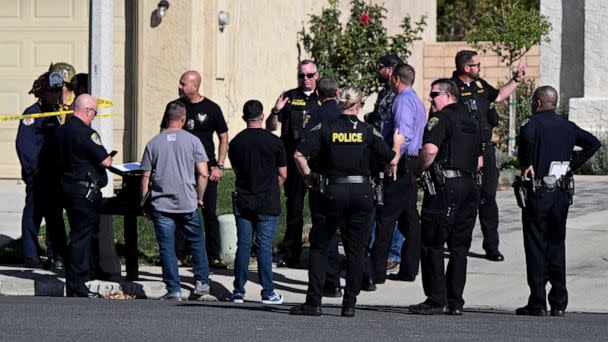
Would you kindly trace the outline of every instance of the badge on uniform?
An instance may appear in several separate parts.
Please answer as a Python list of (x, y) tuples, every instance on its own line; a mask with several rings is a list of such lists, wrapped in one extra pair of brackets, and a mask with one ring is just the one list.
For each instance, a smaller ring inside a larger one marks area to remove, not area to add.
[(530, 120), (529, 116), (528, 118), (526, 118), (520, 123), (520, 127), (522, 127), (526, 125)]
[(435, 117), (431, 117), (433, 118), (430, 118), (427, 124), (427, 131), (431, 131), (435, 125), (439, 122), (439, 118)]
[(29, 126), (33, 124), (35, 120), (34, 119), (34, 118), (29, 117), (31, 118), (26, 118), (22, 120), (23, 124), (27, 126)]
[(91, 139), (94, 143), (98, 145), (102, 145), (101, 139), (100, 138), (98, 134), (99, 133), (93, 132), (91, 135)]
[(322, 125), (320, 122), (319, 124), (318, 124), (311, 129), (310, 128), (310, 132), (316, 131), (321, 129)]

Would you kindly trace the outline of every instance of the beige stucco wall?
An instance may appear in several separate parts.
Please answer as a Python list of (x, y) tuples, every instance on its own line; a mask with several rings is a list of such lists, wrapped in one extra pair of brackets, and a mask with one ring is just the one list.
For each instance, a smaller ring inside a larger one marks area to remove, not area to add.
[[(164, 106), (168, 101), (177, 97), (177, 86), (179, 77), (183, 71), (192, 68), (200, 70), (203, 76), (202, 93), (220, 105), (228, 122), (230, 137), (244, 128), (244, 124), (240, 118), (242, 105), (249, 99), (258, 99), (263, 103), (266, 113), (271, 109), (280, 91), (296, 86), (296, 65), (298, 61), (297, 33), (308, 20), (308, 14), (320, 12), (321, 8), (328, 5), (326, 0), (291, 1), (281, 0), (258, 1), (254, 0), (215, 0), (173, 1), (162, 24), (155, 28), (150, 27), (150, 15), (156, 8), (157, 0), (143, 0), (139, 9), (139, 52), (140, 91), (138, 117), (139, 121), (137, 147), (140, 156), (147, 140), (157, 133)], [(388, 10), (386, 24), (390, 34), (395, 33), (404, 15), (409, 14), (416, 19), (423, 14), (428, 14), (428, 25), (423, 37), (428, 41), (434, 41), (436, 21), (435, 16), (435, 1), (422, 2), (411, 0), (396, 1), (372, 1), (372, 3), (384, 3)], [(422, 44), (418, 43), (409, 61), (419, 70), (423, 70)], [(220, 10), (230, 12), (231, 22), (221, 33), (216, 18)], [(341, 1), (340, 5), (344, 15), (349, 13), (348, 1)], [(374, 102), (370, 98), (368, 108)]]

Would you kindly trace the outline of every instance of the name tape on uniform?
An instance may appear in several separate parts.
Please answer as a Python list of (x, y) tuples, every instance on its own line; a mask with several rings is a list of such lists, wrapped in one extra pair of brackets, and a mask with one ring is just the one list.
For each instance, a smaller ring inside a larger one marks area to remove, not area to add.
[[(0, 116), (0, 122), (11, 121), (16, 121), (24, 119), (32, 119), (64, 115), (70, 115), (74, 113), (74, 110), (67, 110), (61, 111), (38, 113), (36, 113), (21, 115), (23, 114), (13, 115), (4, 115)], [(108, 108), (113, 106), (112, 101), (107, 99), (98, 98), (97, 100), (98, 108)], [(113, 113), (107, 113), (105, 114), (100, 114), (96, 115), (96, 118), (104, 118), (111, 117)]]

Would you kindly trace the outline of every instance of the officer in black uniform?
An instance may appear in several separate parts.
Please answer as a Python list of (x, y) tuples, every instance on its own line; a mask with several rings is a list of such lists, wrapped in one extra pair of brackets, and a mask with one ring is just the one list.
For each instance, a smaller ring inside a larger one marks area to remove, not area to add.
[[(527, 270), (527, 281), (531, 292), (527, 305), (516, 310), (517, 315), (547, 316), (546, 304), (547, 298), (545, 288), (548, 280), (551, 284), (551, 290), (548, 296), (552, 316), (563, 317), (568, 301), (566, 286), (565, 259), (565, 246), (566, 222), (568, 211), (574, 192), (574, 184), (572, 173), (590, 158), (602, 145), (593, 135), (555, 113), (558, 97), (556, 90), (548, 85), (535, 90), (532, 99), (533, 116), (522, 121), (519, 138), (518, 154), (527, 196), (524, 201), (522, 218)], [(573, 154), (574, 146), (582, 147), (582, 151)]]
[[(305, 303), (292, 308), (289, 314), (317, 316), (321, 315), (321, 299), (326, 267), (328, 243), (336, 235), (336, 231), (339, 226), (346, 253), (347, 267), (346, 286), (343, 299), (342, 316), (354, 317), (356, 297), (360, 291), (362, 282), (363, 254), (370, 234), (371, 222), (371, 212), (374, 205), (372, 188), (370, 182), (370, 154), (377, 154), (383, 162), (396, 164), (395, 152), (384, 142), (382, 135), (369, 125), (357, 119), (357, 115), (361, 107), (362, 91), (352, 87), (347, 87), (339, 94), (339, 103), (342, 113), (339, 118), (326, 124), (319, 124), (310, 131), (307, 137), (298, 147), (294, 155), (297, 164), (307, 183), (312, 186), (315, 178), (308, 165), (307, 158), (316, 157), (319, 161), (319, 167), (327, 178), (326, 193), (321, 206), (325, 211), (326, 219), (324, 227), (315, 226), (310, 234), (310, 244), (309, 285)], [(396, 144), (399, 148), (404, 140), (404, 136), (395, 133)]]
[[(467, 253), (470, 247), (479, 197), (479, 191), (472, 174), (481, 166), (482, 158), (480, 130), (478, 122), (458, 103), (458, 89), (455, 83), (448, 79), (439, 79), (432, 83), (430, 96), (432, 115), (427, 124), (423, 140), (423, 145), (417, 168), (413, 177), (416, 182), (425, 170), (429, 170), (435, 192), (428, 185), (425, 191), (421, 215), (422, 233), (422, 245), (421, 264), (423, 288), (427, 298), (423, 303), (409, 307), (411, 312), (418, 314), (448, 313), (461, 316), (464, 302), (462, 296), (466, 279)], [(450, 254), (447, 270), (444, 276), (444, 246), (446, 242)]]
[(495, 109), (491, 107), (491, 103), (504, 101), (516, 90), (517, 84), (523, 80), (526, 72), (526, 67), (521, 59), (514, 77), (498, 90), (493, 87), (480, 77), (480, 57), (475, 51), (463, 50), (458, 52), (455, 58), (456, 70), (453, 74), (452, 79), (457, 85), (460, 93), (460, 101), (471, 115), (477, 119), (481, 127), (484, 161), (482, 169), (482, 185), (480, 191), (479, 216), (481, 228), (484, 237), (483, 242), (483, 248), (486, 253), (486, 259), (499, 262), (505, 259), (499, 250), (498, 219), (498, 208), (496, 202), (496, 194), (498, 183), (499, 173), (496, 165), (495, 148), (492, 142), (492, 129), (498, 125), (499, 119), (498, 114)]
[(90, 292), (85, 284), (91, 277), (90, 272), (96, 264), (91, 255), (96, 255), (91, 242), (93, 235), (98, 234), (99, 228), (101, 200), (101, 188), (107, 184), (108, 180), (105, 169), (111, 165), (112, 158), (105, 149), (97, 132), (90, 127), (92, 121), (97, 113), (97, 106), (96, 99), (88, 94), (78, 96), (75, 102), (75, 112), (69, 121), (57, 130), (56, 137), (60, 166), (62, 195), (70, 226), (70, 242), (68, 248), (68, 260), (66, 270), (66, 292), (68, 296), (85, 297), (98, 297), (98, 294)]
[[(338, 89), (338, 84), (332, 77), (322, 77), (317, 81), (316, 92), (321, 105), (311, 111), (310, 118), (304, 130), (304, 140), (310, 130), (320, 123), (325, 124), (338, 118), (340, 114), (340, 110), (337, 103)], [(340, 265), (338, 247), (338, 237), (336, 234), (328, 245), (328, 257), (326, 277), (323, 289), (323, 296), (336, 298), (342, 296), (340, 285)], [(310, 188), (308, 192), (308, 198), (311, 215), (312, 226), (325, 227), (325, 212), (321, 209), (323, 195), (320, 189), (314, 189)], [(318, 168), (317, 160), (312, 158), (307, 161), (313, 173), (323, 173)]]
[[(312, 60), (303, 60), (298, 65), (298, 87), (282, 93), (279, 97), (267, 120), (267, 129), (272, 131), (276, 130), (279, 122), (281, 123), (281, 138), (285, 145), (287, 155), (291, 156), (302, 139), (306, 125), (310, 119), (311, 111), (319, 106), (317, 96), (315, 92), (318, 75), (316, 66)], [(286, 225), (287, 225), (283, 241), (281, 244), (277, 263), (277, 267), (298, 267), (302, 248), (303, 212), (306, 189), (303, 178), (299, 173), (292, 158), (288, 158), (287, 177), (284, 187), (286, 199)]]

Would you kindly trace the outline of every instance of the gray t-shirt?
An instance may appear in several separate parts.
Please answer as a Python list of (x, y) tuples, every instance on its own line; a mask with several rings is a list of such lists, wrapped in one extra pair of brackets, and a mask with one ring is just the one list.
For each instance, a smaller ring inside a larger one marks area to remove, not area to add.
[(196, 181), (195, 177), (196, 163), (208, 161), (208, 157), (200, 140), (195, 136), (184, 130), (163, 131), (149, 141), (144, 152), (140, 168), (145, 171), (154, 171), (151, 179), (150, 192), (150, 201), (155, 210), (170, 213), (190, 213), (196, 210), (197, 206)]

